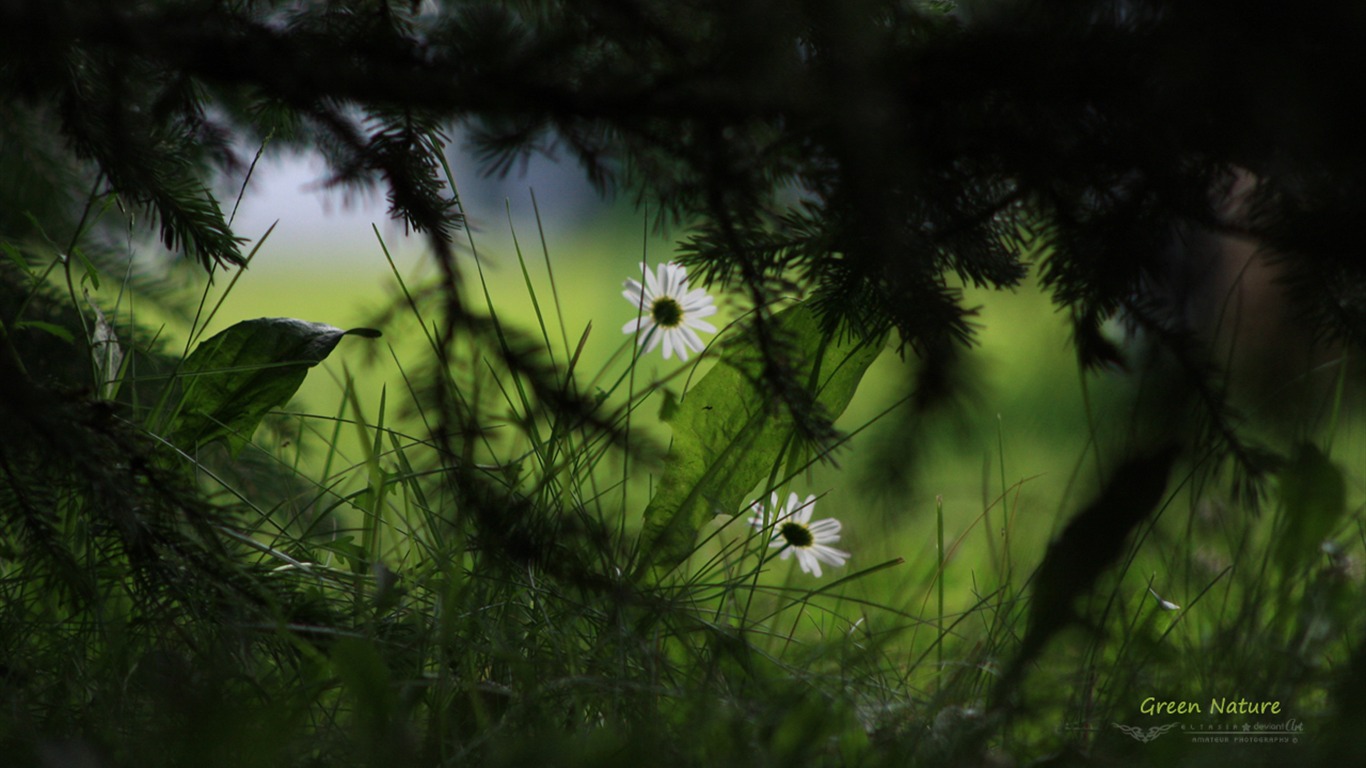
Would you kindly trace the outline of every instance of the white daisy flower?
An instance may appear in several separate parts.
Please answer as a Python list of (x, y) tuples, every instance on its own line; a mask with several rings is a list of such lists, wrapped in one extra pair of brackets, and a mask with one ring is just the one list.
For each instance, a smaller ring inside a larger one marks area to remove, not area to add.
[(822, 575), (821, 562), (840, 568), (849, 558), (851, 554), (829, 545), (840, 541), (841, 522), (833, 517), (810, 522), (816, 500), (814, 495), (807, 496), (803, 502), (796, 493), (791, 493), (785, 506), (781, 509), (777, 493), (773, 493), (767, 510), (760, 500), (753, 503), (750, 510), (756, 514), (748, 521), (756, 528), (770, 531), (771, 538), (770, 547), (782, 547), (781, 556), (784, 560), (794, 553), (802, 570), (817, 577)]
[(645, 277), (645, 286), (634, 279), (626, 279), (623, 295), (638, 310), (639, 316), (624, 325), (623, 332), (627, 334), (638, 334), (641, 345), (648, 343), (647, 354), (662, 342), (664, 359), (669, 359), (675, 352), (682, 361), (687, 361), (690, 352), (701, 352), (705, 347), (696, 331), (715, 333), (717, 328), (700, 319), (718, 312), (711, 296), (702, 288), (688, 290), (686, 270), (682, 266), (670, 262), (658, 265), (656, 273), (651, 273), (645, 263), (640, 264)]

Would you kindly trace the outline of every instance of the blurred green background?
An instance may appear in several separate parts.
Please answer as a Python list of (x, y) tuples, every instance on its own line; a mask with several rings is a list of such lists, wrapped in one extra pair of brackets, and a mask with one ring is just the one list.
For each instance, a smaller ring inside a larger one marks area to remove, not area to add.
[[(791, 484), (791, 491), (821, 495), (816, 517), (836, 516), (845, 522), (843, 546), (854, 554), (850, 570), (901, 557), (908, 563), (867, 582), (878, 601), (917, 603), (931, 586), (936, 562), (935, 505), (942, 502), (947, 538), (997, 559), (1008, 540), (1031, 568), (1066, 511), (1094, 488), (1095, 467), (1086, 467), (1089, 432), (1081, 382), (1064, 318), (1032, 282), (1013, 292), (966, 291), (966, 304), (979, 307), (978, 336), (967, 362), (976, 375), (973, 391), (953, 408), (917, 423), (897, 401), (907, 393), (916, 362), (890, 346), (874, 366), (838, 426), (852, 437), (833, 463), (820, 464)], [(623, 371), (629, 344), (620, 329), (633, 313), (621, 296), (622, 280), (637, 273), (642, 257), (652, 264), (668, 259), (683, 228), (663, 229), (627, 201), (602, 200), (578, 178), (578, 170), (537, 159), (522, 176), (484, 179), (456, 159), (454, 165), (473, 243), (461, 241), (460, 256), (470, 300), (479, 302), (481, 272), (501, 321), (538, 336), (535, 308), (517, 256), (520, 247), (560, 364), (564, 363), (559, 316), (571, 346), (588, 333), (577, 376), (585, 383), (602, 370)], [(274, 225), (249, 268), (228, 291), (229, 276), (219, 274), (205, 290), (211, 298), (227, 294), (206, 335), (255, 316), (291, 316), (347, 328), (377, 324), (402, 297), (383, 251), (386, 247), (410, 289), (436, 277), (419, 237), (408, 236), (386, 218), (382, 199), (337, 195), (319, 180), (321, 164), (297, 157), (263, 161), (252, 176), (233, 225), (256, 243)], [(378, 342), (347, 341), (309, 377), (289, 408), (296, 413), (337, 414), (348, 375), (355, 381), (361, 403), (373, 407), (388, 392), (386, 424), (404, 415), (405, 379), (397, 364), (423, 360), (421, 330), (401, 310)], [(636, 387), (677, 374), (683, 366), (656, 353), (643, 357)], [(983, 561), (949, 569), (951, 589), (963, 599)], [(716, 291), (718, 328), (739, 316), (737, 298)], [(1092, 405), (1103, 405), (1106, 380), (1092, 378)], [(358, 445), (344, 432), (341, 452), (359, 462)], [(647, 407), (638, 426), (649, 426), (658, 408)], [(650, 479), (637, 476), (640, 508)], [(656, 425), (646, 432), (662, 442), (668, 433)], [(677, 393), (687, 382), (675, 377), (667, 386)]]
[[(962, 610), (1007, 578), (1028, 578), (1050, 540), (1094, 491), (1112, 460), (1094, 434), (1121, 434), (1132, 427), (1127, 394), (1136, 383), (1118, 373), (1081, 373), (1071, 348), (1067, 320), (1032, 280), (1013, 292), (965, 289), (965, 303), (979, 308), (976, 342), (968, 354), (972, 388), (947, 410), (921, 418), (893, 405), (907, 393), (917, 362), (890, 346), (868, 374), (839, 427), (853, 436), (831, 463), (820, 464), (790, 484), (790, 491), (821, 496), (815, 517), (839, 517), (845, 524), (841, 546), (854, 554), (844, 574), (899, 558), (907, 562), (853, 584), (853, 595), (919, 613), (928, 603), (938, 566), (936, 506), (942, 505), (948, 561), (945, 579), (951, 609)], [(587, 332), (577, 379), (598, 385), (623, 371), (629, 345), (620, 328), (633, 314), (621, 295), (622, 282), (646, 259), (652, 264), (669, 259), (683, 228), (663, 229), (627, 201), (602, 200), (580, 180), (576, 169), (541, 159), (508, 179), (484, 179), (456, 155), (453, 163), (471, 233), (459, 250), (469, 301), (481, 302), (480, 279), (503, 323), (540, 337), (531, 290), (540, 302), (558, 363), (565, 361), (562, 338), (572, 346)], [(298, 157), (265, 162), (252, 178), (234, 224), (241, 234), (257, 240), (274, 225), (252, 264), (231, 291), (207, 332), (253, 317), (286, 315), (348, 328), (377, 324), (400, 300), (399, 285), (383, 254), (386, 247), (408, 286), (420, 286), (437, 274), (418, 237), (407, 236), (385, 217), (383, 200), (332, 193), (318, 180), (320, 165)], [(330, 415), (341, 411), (345, 381), (353, 378), (363, 407), (373, 407), (387, 391), (386, 424), (414, 414), (404, 407), (407, 388), (399, 364), (423, 359), (423, 333), (401, 310), (378, 342), (347, 341), (308, 379), (289, 409), (297, 413)], [(1362, 457), (1361, 434), (1350, 397), (1345, 400), (1337, 446), (1340, 456)], [(683, 366), (656, 353), (643, 357), (636, 387), (677, 374)], [(635, 525), (649, 493), (649, 472), (633, 474), (627, 525)], [(1180, 604), (1205, 584), (1188, 576), (1183, 584), (1154, 582)], [(657, 401), (633, 424), (659, 442), (669, 435), (656, 421)], [(739, 315), (737, 298), (716, 291), (718, 328)], [(360, 463), (358, 446), (345, 432), (339, 450)], [(1348, 472), (1354, 500), (1361, 497), (1361, 476)], [(806, 579), (784, 563), (776, 578)], [(228, 286), (222, 274), (208, 290), (214, 296)], [(676, 393), (688, 384), (676, 377), (666, 385)], [(1304, 422), (1302, 439), (1324, 425)], [(1185, 525), (1183, 514), (1170, 516), (1175, 532)], [(1158, 578), (1157, 572), (1139, 569), (1134, 579)], [(519, 248), (530, 277), (530, 292), (518, 258)], [(1329, 368), (1318, 375), (1329, 382), (1336, 373)]]

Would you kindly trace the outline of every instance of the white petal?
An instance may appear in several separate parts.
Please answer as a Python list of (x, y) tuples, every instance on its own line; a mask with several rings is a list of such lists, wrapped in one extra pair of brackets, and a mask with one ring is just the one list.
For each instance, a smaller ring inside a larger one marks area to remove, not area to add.
[(685, 334), (685, 329), (671, 329), (674, 336), (674, 348), (679, 357), (680, 361), (686, 362), (689, 358), (690, 343)]
[(648, 338), (648, 344), (644, 352), (647, 354), (651, 352), (659, 345), (661, 338), (665, 333), (657, 327), (652, 327), (647, 330), (646, 336), (642, 337), (641, 343), (644, 344)]
[(716, 306), (711, 304), (690, 306), (685, 303), (683, 306), (684, 312), (688, 317), (701, 318), (708, 317), (717, 313), (718, 309)]
[(641, 262), (641, 270), (645, 280), (646, 288), (650, 297), (659, 296), (659, 283), (654, 273), (649, 270), (647, 263)]
[(818, 541), (825, 537), (834, 537), (830, 540), (838, 540), (840, 531), (842, 526), (839, 520), (834, 518), (827, 518), (810, 523), (808, 527), (812, 534)]
[(688, 327), (703, 331), (709, 333), (715, 333), (716, 331), (715, 327), (710, 324), (703, 321), (691, 319), (685, 319), (685, 325)]
[(820, 566), (820, 562), (812, 553), (807, 550), (798, 550), (797, 556), (801, 569), (805, 572), (810, 573), (817, 578), (822, 577), (822, 571)]
[(685, 326), (675, 330), (680, 336), (684, 344), (692, 351), (697, 352), (701, 352), (706, 347), (693, 329)]
[(850, 557), (850, 553), (845, 551), (823, 545), (817, 544), (812, 547), (808, 550), (811, 554), (813, 558), (818, 559), (837, 567), (843, 566)]
[(698, 288), (688, 292), (680, 299), (680, 303), (686, 308), (700, 308), (713, 303), (706, 290), (702, 288)]
[(622, 327), (622, 332), (626, 334), (631, 334), (635, 333), (643, 326), (647, 332), (652, 324), (651, 318), (647, 315), (631, 319)]
[(657, 296), (675, 296), (674, 283), (674, 274), (668, 263), (659, 265), (658, 270), (658, 283), (659, 287)]
[(687, 272), (685, 267), (675, 262), (665, 262), (664, 266), (669, 270), (671, 276), (672, 284), (675, 286), (686, 284), (687, 278)]
[(663, 329), (661, 335), (663, 338), (662, 342), (663, 348), (663, 356), (665, 360), (670, 359), (674, 350), (674, 333), (672, 329)]

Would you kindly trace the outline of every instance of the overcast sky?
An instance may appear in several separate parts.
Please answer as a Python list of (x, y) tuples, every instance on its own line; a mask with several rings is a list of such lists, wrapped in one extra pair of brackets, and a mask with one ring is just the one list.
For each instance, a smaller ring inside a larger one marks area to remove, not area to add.
[[(278, 221), (268, 241), (270, 251), (291, 253), (291, 260), (324, 256), (329, 264), (373, 263), (379, 254), (371, 224), (376, 224), (391, 250), (408, 256), (420, 243), (406, 244), (402, 225), (389, 220), (382, 190), (364, 194), (349, 194), (323, 187), (327, 169), (321, 158), (295, 155), (263, 159), (256, 168), (234, 221), (235, 232), (254, 241)], [(496, 245), (506, 241), (507, 221), (506, 205), (510, 205), (520, 231), (526, 221), (534, 233), (534, 220), (529, 189), (534, 189), (543, 219), (554, 229), (590, 220), (609, 210), (583, 179), (578, 167), (538, 157), (529, 163), (524, 174), (515, 171), (504, 179), (481, 177), (474, 161), (458, 151), (452, 153), (451, 162), (463, 203), (483, 247)], [(224, 201), (230, 211), (233, 200)]]

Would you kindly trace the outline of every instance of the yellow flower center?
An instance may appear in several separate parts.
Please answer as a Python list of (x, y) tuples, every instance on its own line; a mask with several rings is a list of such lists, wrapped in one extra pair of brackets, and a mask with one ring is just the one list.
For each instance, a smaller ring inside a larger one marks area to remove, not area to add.
[(779, 531), (781, 537), (791, 546), (797, 548), (803, 548), (810, 547), (814, 542), (813, 536), (808, 528), (804, 525), (793, 522), (787, 522), (782, 525)]
[(683, 316), (683, 311), (681, 306), (674, 298), (666, 296), (655, 299), (650, 310), (652, 318), (657, 325), (664, 328), (675, 328), (681, 323)]

